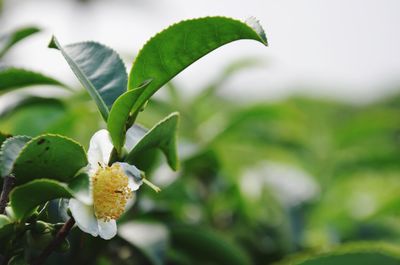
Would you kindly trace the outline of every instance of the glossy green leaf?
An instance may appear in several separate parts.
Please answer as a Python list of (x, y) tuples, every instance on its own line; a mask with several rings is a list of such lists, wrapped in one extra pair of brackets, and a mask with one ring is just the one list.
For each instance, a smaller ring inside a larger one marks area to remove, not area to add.
[(3, 177), (9, 175), (13, 170), (14, 164), (21, 151), (26, 144), (28, 142), (32, 139), (31, 138), (27, 136), (16, 136), (14, 137), (9, 138), (1, 145), (0, 154), (0, 176)]
[(64, 46), (60, 45), (55, 37), (53, 37), (48, 47), (59, 49), (72, 70), (76, 76), (87, 90), (96, 103), (103, 118), (107, 121), (110, 109), (116, 99), (127, 90), (127, 76), (125, 67), (123, 62), (115, 51), (101, 44), (94, 42), (85, 42), (72, 44)]
[(144, 222), (138, 221), (121, 224), (118, 229), (118, 235), (125, 240), (142, 251), (147, 258), (155, 265), (163, 265), (168, 247), (169, 236), (169, 232), (166, 226), (162, 224), (156, 223)]
[(87, 159), (86, 154), (82, 146), (76, 142), (63, 136), (47, 134), (37, 137), (28, 142), (21, 152), (15, 162), (14, 169), (14, 173), (19, 184), (24, 183), (39, 178), (55, 179), (64, 182), (68, 182), (73, 179), (77, 172), (82, 168), (87, 165)]
[(210, 230), (203, 229), (199, 227), (181, 226), (180, 227), (171, 227), (171, 236), (173, 248), (191, 257), (192, 260), (196, 260), (196, 264), (208, 264), (231, 265), (243, 265), (252, 264), (243, 250), (220, 235)]
[(36, 27), (24, 27), (15, 30), (11, 32), (0, 36), (0, 58), (3, 57), (6, 52), (14, 45), (27, 37), (40, 31), (41, 30)]
[(144, 152), (154, 148), (160, 149), (165, 155), (168, 163), (172, 169), (177, 170), (178, 166), (178, 162), (176, 146), (176, 134), (178, 123), (179, 117), (179, 113), (172, 113), (164, 119), (157, 124), (143, 136), (143, 137), (133, 148), (129, 153), (126, 158), (127, 163), (135, 164), (135, 160), (139, 158), (142, 154)]
[(73, 197), (72, 192), (66, 185), (57, 181), (52, 180), (48, 179), (37, 179), (17, 187), (11, 192), (10, 197), (10, 202), (16, 218), (20, 220), (29, 215), (38, 206), (47, 202), (48, 201), (59, 198), (69, 198)]
[(8, 67), (6, 68), (0, 68), (0, 92), (29, 86), (42, 85), (51, 85), (63, 87), (67, 87), (59, 81), (52, 78), (44, 75), (40, 73), (23, 69), (17, 68)]
[(131, 90), (126, 92), (117, 99), (114, 104), (111, 110), (107, 123), (107, 127), (111, 137), (113, 144), (116, 149), (118, 153), (121, 153), (121, 149), (125, 142), (126, 125), (129, 117), (130, 111), (133, 105), (136, 101), (139, 95), (142, 88), (136, 88), (138, 89)]
[(335, 250), (326, 253), (310, 256), (301, 257), (296, 259), (296, 258), (287, 262), (282, 263), (282, 265), (342, 265), (346, 264), (357, 265), (375, 265), (379, 264), (390, 265), (395, 265), (400, 264), (400, 248), (381, 243), (356, 243), (346, 246), (342, 246)]
[(138, 55), (130, 72), (128, 87), (130, 89), (134, 89), (147, 80), (152, 80), (151, 84), (142, 91), (138, 99), (131, 109), (135, 114), (149, 98), (159, 89), (180, 72), (191, 64), (210, 52), (223, 45), (237, 40), (246, 39), (250, 39), (255, 40), (267, 45), (267, 41), (264, 33), (258, 22), (254, 21), (249, 25), (240, 21), (229, 18), (221, 17), (206, 17), (197, 19), (187, 20), (173, 25), (156, 35), (146, 43)]

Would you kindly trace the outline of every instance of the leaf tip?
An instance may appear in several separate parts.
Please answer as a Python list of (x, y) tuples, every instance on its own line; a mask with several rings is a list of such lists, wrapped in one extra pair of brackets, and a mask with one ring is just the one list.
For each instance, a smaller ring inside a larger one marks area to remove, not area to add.
[(268, 41), (264, 30), (259, 21), (259, 20), (252, 16), (245, 20), (245, 23), (253, 29), (260, 37), (265, 45), (266, 46), (268, 46)]
[(51, 38), (51, 39), (48, 45), (48, 48), (58, 49), (58, 42), (55, 36), (53, 34)]

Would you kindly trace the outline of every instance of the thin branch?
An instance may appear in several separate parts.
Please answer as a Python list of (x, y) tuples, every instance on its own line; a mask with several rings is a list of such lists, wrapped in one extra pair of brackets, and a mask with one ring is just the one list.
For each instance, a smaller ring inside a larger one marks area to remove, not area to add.
[(9, 200), (9, 194), (11, 191), (15, 183), (15, 177), (11, 175), (7, 175), (4, 179), (3, 186), (0, 198), (0, 214), (4, 214), (5, 210), (6, 207)]
[(51, 254), (52, 252), (58, 248), (67, 236), (74, 225), (75, 221), (73, 217), (71, 217), (61, 228), (57, 233), (55, 237), (43, 251), (37, 259), (32, 262), (32, 265), (42, 265)]

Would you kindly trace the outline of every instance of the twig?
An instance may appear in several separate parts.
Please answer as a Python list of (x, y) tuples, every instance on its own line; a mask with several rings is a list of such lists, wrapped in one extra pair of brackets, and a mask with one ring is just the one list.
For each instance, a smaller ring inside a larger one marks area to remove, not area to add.
[(9, 198), (9, 194), (13, 187), (15, 183), (15, 177), (11, 175), (7, 175), (4, 179), (3, 186), (0, 198), (0, 214), (4, 214)]
[(32, 263), (32, 265), (40, 265), (44, 263), (45, 261), (55, 249), (57, 249), (64, 240), (71, 230), (75, 223), (75, 221), (73, 217), (71, 217), (61, 228), (57, 233), (55, 237), (37, 258)]

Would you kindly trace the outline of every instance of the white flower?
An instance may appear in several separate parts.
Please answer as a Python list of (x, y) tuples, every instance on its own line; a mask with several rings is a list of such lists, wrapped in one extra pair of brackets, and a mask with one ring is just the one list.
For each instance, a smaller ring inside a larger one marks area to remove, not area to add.
[[(94, 236), (99, 236), (105, 239), (111, 239), (116, 235), (117, 231), (116, 220), (122, 215), (129, 204), (132, 205), (134, 193), (143, 183), (151, 184), (141, 176), (141, 171), (134, 166), (127, 163), (117, 162), (108, 167), (108, 165), (111, 153), (113, 148), (108, 131), (103, 129), (95, 133), (91, 139), (88, 152), (88, 166), (86, 169), (90, 179), (90, 189), (87, 197), (78, 195), (75, 199), (70, 199), (69, 206), (71, 213), (75, 220), (77, 225), (81, 230)], [(128, 130), (126, 137), (126, 143), (124, 147), (130, 151), (143, 135), (145, 133), (134, 126)], [(159, 189), (153, 185), (153, 188)]]

